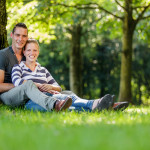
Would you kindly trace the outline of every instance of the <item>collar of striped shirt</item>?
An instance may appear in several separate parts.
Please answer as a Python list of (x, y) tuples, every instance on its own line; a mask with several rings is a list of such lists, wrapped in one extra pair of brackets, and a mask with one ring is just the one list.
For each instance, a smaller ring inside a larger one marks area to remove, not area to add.
[[(25, 61), (20, 61), (22, 62), (18, 65), (23, 68), (30, 69), (25, 65)], [(35, 63), (37, 64), (36, 68), (40, 68), (42, 66), (37, 62)]]

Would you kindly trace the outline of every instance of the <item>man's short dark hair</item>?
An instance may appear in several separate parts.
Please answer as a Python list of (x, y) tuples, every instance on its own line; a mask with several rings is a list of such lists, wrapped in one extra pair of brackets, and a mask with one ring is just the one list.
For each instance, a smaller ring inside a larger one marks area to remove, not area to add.
[(23, 23), (17, 23), (13, 29), (12, 31), (13, 35), (17, 27), (21, 27), (25, 29), (27, 29), (28, 32), (27, 26)]

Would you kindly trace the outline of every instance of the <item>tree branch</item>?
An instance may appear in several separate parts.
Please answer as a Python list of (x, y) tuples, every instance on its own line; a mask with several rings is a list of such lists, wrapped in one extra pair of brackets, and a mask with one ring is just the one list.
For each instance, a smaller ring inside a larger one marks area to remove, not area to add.
[(131, 7), (134, 9), (143, 8), (148, 7), (146, 6), (139, 6), (135, 7)]
[(111, 12), (100, 6), (96, 3), (89, 3), (82, 5), (83, 4), (72, 5), (68, 5), (60, 3), (55, 3), (55, 5), (58, 5), (66, 7), (70, 7), (78, 9), (97, 9), (102, 10), (107, 13), (115, 17), (116, 18), (123, 20), (123, 17), (121, 17), (117, 15), (116, 15)]
[(145, 19), (150, 18), (150, 15), (144, 17), (142, 17), (141, 20)]
[(115, 17), (116, 18), (121, 19), (119, 20), (123, 20), (123, 17), (118, 16), (107, 10), (100, 6), (98, 7), (101, 11), (102, 10), (107, 13)]
[(122, 8), (127, 11), (126, 8), (121, 5), (118, 1), (119, 0), (115, 0), (116, 3)]
[(58, 13), (61, 17), (62, 16), (67, 13), (73, 13), (75, 11), (65, 11), (61, 12), (59, 13), (58, 11), (57, 15)]
[(145, 18), (143, 16), (146, 11), (150, 6), (150, 4), (148, 5), (142, 8), (145, 8), (143, 10), (139, 15), (135, 22), (136, 24), (141, 20)]

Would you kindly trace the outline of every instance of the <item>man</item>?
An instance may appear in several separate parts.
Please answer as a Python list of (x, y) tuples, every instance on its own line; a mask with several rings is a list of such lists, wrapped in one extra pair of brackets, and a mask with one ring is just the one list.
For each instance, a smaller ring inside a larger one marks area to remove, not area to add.
[[(70, 97), (58, 97), (58, 99), (53, 97), (45, 96), (39, 91), (32, 81), (28, 81), (20, 86), (14, 88), (11, 81), (11, 71), (13, 66), (20, 63), (20, 61), (24, 59), (22, 52), (23, 48), (25, 45), (28, 38), (28, 31), (26, 25), (22, 23), (18, 23), (14, 28), (11, 34), (12, 42), (12, 46), (0, 51), (0, 93), (1, 93), (0, 97), (4, 104), (14, 107), (16, 107), (22, 105), (27, 104), (28, 100), (31, 99), (30, 102), (39, 106), (45, 110), (52, 111), (53, 109), (57, 111), (68, 108), (70, 106), (71, 102), (71, 101)], [(113, 100), (112, 96), (108, 94), (109, 95), (105, 95), (103, 98), (93, 101), (87, 101), (86, 105), (90, 106), (92, 111), (98, 110), (99, 111), (110, 108), (113, 104)], [(128, 107), (127, 106), (127, 102), (126, 104), (122, 103), (116, 103), (115, 109), (116, 108)], [(85, 101), (81, 100), (80, 102), (75, 101), (79, 108), (81, 109), (84, 104), (85, 106)], [(66, 94), (72, 96), (72, 92), (68, 92), (64, 94)], [(73, 97), (77, 97), (73, 92)], [(34, 105), (29, 105), (33, 107), (30, 107), (34, 109)], [(61, 101), (57, 100), (61, 98)]]

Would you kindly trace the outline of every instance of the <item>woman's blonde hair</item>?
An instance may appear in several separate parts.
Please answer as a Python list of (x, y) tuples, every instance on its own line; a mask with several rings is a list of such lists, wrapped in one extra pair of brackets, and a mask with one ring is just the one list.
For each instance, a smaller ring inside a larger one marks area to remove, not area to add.
[(32, 38), (29, 38), (26, 43), (25, 47), (26, 49), (26, 45), (30, 43), (33, 43), (37, 44), (38, 47), (38, 51), (40, 49), (39, 44), (37, 40)]

